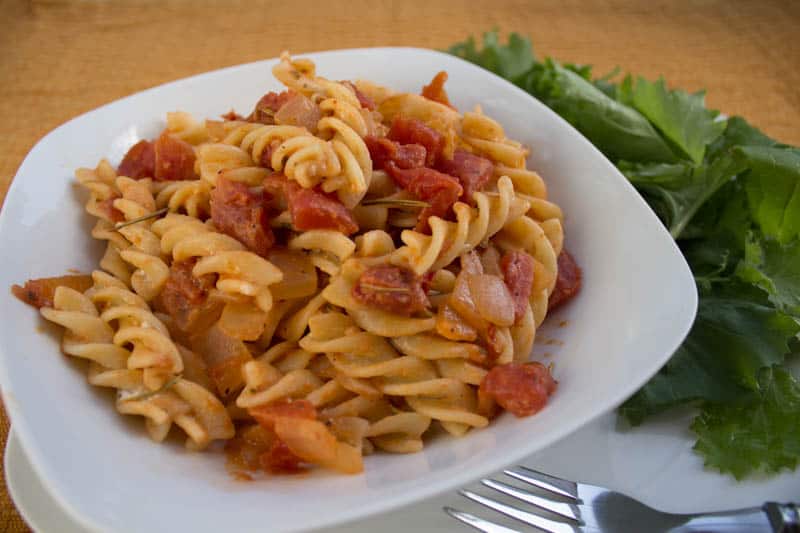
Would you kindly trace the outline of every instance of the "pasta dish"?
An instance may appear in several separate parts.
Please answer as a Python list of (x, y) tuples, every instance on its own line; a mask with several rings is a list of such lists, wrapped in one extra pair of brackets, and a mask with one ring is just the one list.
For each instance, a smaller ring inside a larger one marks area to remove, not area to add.
[(528, 148), (506, 136), (503, 127), (477, 108), (461, 113), (452, 105), (444, 88), (448, 74), (441, 72), (418, 94), (397, 92), (368, 81), (332, 81), (317, 75), (314, 63), (284, 54), (272, 73), (287, 89), (265, 94), (246, 117), (231, 111), (218, 120), (198, 120), (183, 112), (168, 113), (164, 132), (132, 146), (117, 167), (103, 159), (95, 168), (78, 168), (75, 177), (87, 194), (85, 210), (96, 222), (90, 234), (104, 246), (98, 269), (92, 273), (31, 280), (12, 289), (20, 299), (37, 307), (44, 318), (63, 327), (61, 351), (86, 361), (88, 383), (116, 390), (116, 411), (143, 418), (149, 437), (158, 442), (180, 432), (190, 450), (203, 450), (216, 441), (224, 441), (232, 467), (242, 472), (288, 473), (318, 466), (344, 473), (362, 472), (364, 456), (374, 452), (409, 453), (422, 450), (424, 440), (437, 432), (457, 436), (487, 426), (503, 409), (521, 417), (538, 413), (558, 387), (549, 367), (529, 360), (536, 332), (549, 311), (573, 297), (580, 289), (581, 271), (564, 248), (563, 211), (548, 199), (545, 181), (526, 165)]

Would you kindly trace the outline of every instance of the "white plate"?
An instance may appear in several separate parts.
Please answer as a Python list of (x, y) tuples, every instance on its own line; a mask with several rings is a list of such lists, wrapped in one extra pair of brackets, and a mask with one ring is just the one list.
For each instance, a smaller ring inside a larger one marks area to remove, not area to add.
[[(523, 464), (573, 479), (578, 479), (616, 488), (646, 501), (657, 508), (677, 512), (698, 512), (758, 506), (764, 501), (788, 501), (800, 494), (800, 472), (787, 473), (768, 479), (735, 482), (732, 478), (701, 470), (699, 459), (690, 449), (692, 439), (685, 431), (686, 421), (677, 415), (669, 416), (631, 431), (616, 431), (615, 414), (606, 414), (547, 448), (522, 460)], [(317, 533), (371, 533), (378, 530), (386, 533), (466, 531), (470, 528), (458, 524), (442, 512), (442, 506), (450, 506), (515, 528), (520, 526), (458, 495), (456, 491), (449, 492), (393, 511), (320, 531)], [(85, 533), (85, 529), (81, 527), (60, 508), (35, 474), (12, 428), (5, 451), (6, 481), (12, 498), (22, 516), (37, 533)], [(470, 489), (490, 494), (485, 488), (473, 484)]]
[[(560, 330), (565, 344), (551, 346), (560, 388), (544, 412), (520, 421), (508, 415), (462, 439), (442, 439), (429, 443), (422, 453), (402, 456), (379, 454), (368, 458), (363, 476), (340, 476), (323, 472), (301, 477), (279, 477), (264, 483), (242, 483), (230, 479), (218, 454), (191, 454), (175, 446), (150, 444), (140, 426), (118, 416), (106, 395), (86, 386), (82, 370), (58, 356), (54, 335), (41, 334), (37, 313), (5, 292), (0, 301), (0, 385), (17, 434), (44, 485), (71, 516), (87, 529), (101, 531), (183, 530), (214, 531), (299, 530), (333, 524), (387, 510), (436, 494), (498, 469), (552, 443), (620, 403), (656, 371), (680, 343), (691, 324), (697, 304), (692, 275), (672, 239), (633, 188), (594, 147), (548, 108), (507, 82), (457, 58), (429, 50), (381, 48), (309, 54), (321, 74), (334, 79), (365, 77), (400, 90), (415, 92), (440, 69), (448, 70), (451, 99), (462, 110), (478, 105), (505, 126), (508, 135), (533, 147), (530, 165), (544, 174), (553, 198), (566, 212), (566, 243), (586, 272), (582, 294), (554, 318), (570, 324)], [(92, 166), (103, 156), (116, 162), (137, 138), (155, 136), (167, 111), (182, 109), (201, 117), (219, 115), (233, 107), (245, 112), (264, 91), (279, 88), (270, 71), (272, 60), (207, 73), (133, 95), (72, 120), (47, 135), (29, 154), (15, 178), (0, 218), (0, 247), (4, 254), (0, 288), (30, 278), (61, 274), (69, 268), (95, 269), (100, 252), (88, 236), (91, 221), (84, 213), (71, 176), (76, 166)]]

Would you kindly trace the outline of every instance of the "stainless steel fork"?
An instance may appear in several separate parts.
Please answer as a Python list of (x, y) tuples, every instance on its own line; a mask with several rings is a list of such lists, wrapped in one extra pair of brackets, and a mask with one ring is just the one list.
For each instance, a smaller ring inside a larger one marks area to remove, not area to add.
[[(511, 498), (514, 505), (467, 490), (460, 490), (460, 494), (475, 502), (547, 533), (602, 532), (626, 533), (657, 532), (683, 533), (724, 531), (730, 533), (748, 532), (800, 533), (800, 517), (797, 504), (767, 503), (760, 507), (723, 512), (687, 515), (664, 513), (651, 508), (625, 495), (597, 486), (569, 481), (520, 466), (502, 473), (526, 485), (526, 489), (503, 482), (490, 479), (481, 480), (482, 485)], [(515, 533), (515, 530), (446, 506), (443, 510), (460, 521), (486, 533)]]

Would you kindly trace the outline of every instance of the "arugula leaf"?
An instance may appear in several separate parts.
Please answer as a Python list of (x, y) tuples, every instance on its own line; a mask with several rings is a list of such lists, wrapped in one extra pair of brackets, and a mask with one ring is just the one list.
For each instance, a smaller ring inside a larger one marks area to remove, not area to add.
[(797, 467), (800, 456), (800, 384), (786, 371), (777, 366), (763, 369), (758, 378), (758, 400), (748, 406), (718, 404), (706, 407), (694, 421), (691, 428), (699, 437), (694, 449), (704, 457), (706, 466), (730, 473), (740, 480), (749, 474), (762, 470), (768, 473), (776, 473), (783, 469), (793, 469)]
[(767, 293), (770, 300), (781, 311), (800, 317), (800, 240), (796, 240), (786, 245), (782, 245), (774, 240), (761, 238), (751, 234), (745, 244), (745, 258), (738, 266), (736, 273), (743, 280), (759, 287)]
[(761, 298), (745, 286), (728, 283), (715, 288), (714, 293), (701, 298), (696, 319), (689, 334), (680, 348), (666, 366), (620, 408), (620, 413), (634, 425), (640, 424), (646, 417), (676, 406), (700, 400), (721, 403), (746, 401), (748, 392), (757, 389), (757, 374), (762, 367), (782, 363), (789, 350), (788, 341), (800, 331), (800, 325), (790, 317), (776, 310), (765, 301), (757, 302), (752, 298)]
[(675, 162), (677, 158), (667, 144), (644, 116), (637, 111), (611, 98), (579, 74), (548, 59), (543, 63), (538, 63), (525, 75), (518, 80), (518, 85), (541, 100), (574, 126), (612, 161), (622, 159), (634, 162)]
[(735, 152), (746, 160), (750, 170), (745, 178), (745, 186), (753, 218), (765, 235), (776, 238), (780, 243), (786, 243), (800, 235), (800, 149), (774, 146), (747, 146), (735, 148)]
[(747, 123), (742, 117), (734, 116), (727, 120), (727, 125), (722, 136), (718, 137), (708, 148), (708, 156), (712, 158), (732, 148), (739, 146), (775, 146), (779, 144), (765, 135), (761, 131)]
[(719, 112), (705, 108), (704, 92), (690, 94), (680, 90), (668, 90), (662, 77), (654, 83), (640, 77), (634, 81), (629, 74), (619, 87), (618, 99), (638, 110), (668, 139), (695, 163), (700, 164), (703, 160), (707, 145), (717, 139), (726, 128), (725, 121), (716, 120)]
[(746, 168), (742, 159), (726, 153), (708, 164), (696, 166), (686, 163), (665, 163), (633, 164), (626, 161), (619, 162), (618, 167), (637, 189), (647, 197), (657, 213), (669, 230), (674, 239), (679, 239), (686, 227), (702, 205), (737, 174)]
[(477, 48), (475, 40), (471, 35), (466, 41), (451, 46), (447, 51), (451, 54), (471, 62), (491, 71), (500, 76), (513, 81), (531, 69), (535, 62), (532, 46), (530, 40), (516, 33), (510, 33), (508, 45), (501, 45), (497, 30), (483, 33), (483, 41), (481, 51)]

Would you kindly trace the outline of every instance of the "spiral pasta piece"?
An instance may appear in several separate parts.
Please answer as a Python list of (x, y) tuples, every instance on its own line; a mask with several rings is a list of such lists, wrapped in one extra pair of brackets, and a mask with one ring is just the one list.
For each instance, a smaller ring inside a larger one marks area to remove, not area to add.
[(171, 253), (174, 261), (198, 260), (192, 270), (193, 276), (198, 277), (208, 274), (214, 274), (218, 276), (216, 287), (223, 293), (251, 298), (255, 305), (264, 312), (268, 312), (274, 303), (268, 286), (281, 281), (283, 273), (266, 259), (246, 250), (243, 245), (231, 237), (213, 231), (196, 219), (172, 214), (153, 223), (153, 229), (161, 239), (161, 248), (164, 253)]
[[(152, 220), (146, 219), (116, 229), (131, 245), (119, 251), (120, 258), (135, 268), (130, 277), (130, 285), (136, 293), (143, 297), (145, 301), (151, 301), (161, 292), (169, 276), (169, 267), (161, 257), (160, 238), (151, 231)], [(136, 180), (125, 177), (118, 177), (116, 183), (122, 198), (114, 199), (113, 206), (122, 213), (126, 221), (134, 221), (153, 213), (156, 208), (156, 201), (152, 193), (152, 184), (150, 179)]]
[[(372, 162), (363, 137), (371, 133), (366, 113), (352, 89), (346, 85), (316, 76), (313, 68), (303, 61), (294, 61), (285, 53), (273, 70), (274, 76), (288, 87), (308, 97), (317, 104), (323, 116), (317, 124), (317, 133), (328, 142), (319, 143), (306, 138), (294, 141), (283, 150), (277, 149), (272, 157), (272, 168), (278, 171), (283, 170), (285, 174), (307, 188), (322, 183), (322, 189), (326, 192), (336, 192), (341, 202), (349, 208), (355, 207), (365, 195), (369, 187), (372, 175)], [(281, 159), (289, 157), (284, 166)]]
[(524, 168), (529, 151), (518, 142), (507, 138), (501, 125), (492, 119), (483, 114), (479, 105), (474, 112), (465, 112), (461, 122), (461, 140), (479, 154), (487, 157), (492, 160), (512, 168), (520, 169)]
[(527, 208), (524, 202), (515, 196), (513, 185), (510, 179), (504, 176), (499, 179), (497, 185), (497, 195), (490, 195), (484, 192), (475, 193), (474, 198), (477, 208), (472, 208), (463, 202), (457, 202), (453, 207), (456, 217), (456, 222), (450, 222), (438, 217), (430, 217), (428, 221), (431, 228), (431, 235), (409, 230), (403, 231), (401, 238), (406, 246), (398, 250), (398, 254), (404, 257), (416, 273), (420, 275), (432, 270), (438, 270), (450, 264), (458, 257), (490, 239), (504, 227), (519, 219)]
[(150, 437), (157, 441), (163, 440), (173, 423), (182, 428), (187, 435), (186, 446), (191, 449), (202, 449), (215, 439), (226, 439), (233, 436), (234, 428), (223, 406), (208, 390), (177, 375), (184, 368), (181, 356), (170, 339), (163, 324), (152, 314), (144, 301), (126, 288), (124, 284), (107, 274), (98, 271), (93, 274), (95, 284), (84, 295), (67, 287), (56, 288), (53, 308), (42, 308), (41, 313), (44, 318), (65, 327), (61, 345), (66, 354), (89, 360), (88, 380), (93, 385), (117, 388), (116, 408), (120, 413), (144, 416)]

